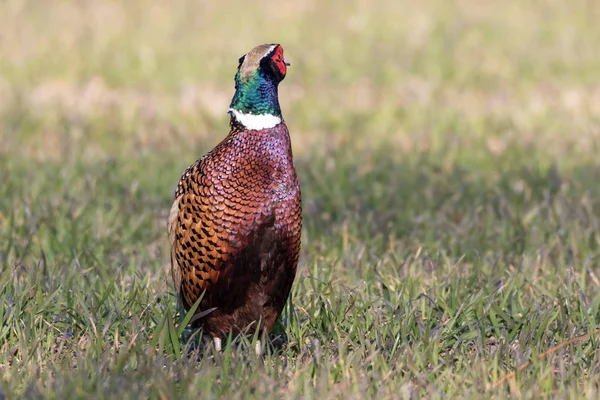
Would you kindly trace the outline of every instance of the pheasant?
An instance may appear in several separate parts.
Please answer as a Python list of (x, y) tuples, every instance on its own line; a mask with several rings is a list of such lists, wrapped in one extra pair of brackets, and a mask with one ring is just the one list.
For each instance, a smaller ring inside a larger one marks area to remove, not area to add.
[[(203, 295), (196, 312), (194, 325), (213, 338), (216, 350), (221, 351), (221, 338), (227, 334), (252, 333), (259, 327), (259, 333), (270, 331), (283, 309), (295, 278), (301, 242), (302, 213), (300, 189), (295, 169), (288, 129), (282, 117), (278, 96), (278, 85), (285, 77), (289, 64), (279, 44), (264, 44), (256, 47), (240, 58), (235, 81), (235, 93), (229, 108), (230, 120), (230, 132), (216, 147), (185, 170), (178, 183), (168, 221), (168, 230), (171, 247), (171, 272), (179, 300), (187, 311)], [(259, 340), (256, 344), (256, 352), (260, 353), (261, 345)]]

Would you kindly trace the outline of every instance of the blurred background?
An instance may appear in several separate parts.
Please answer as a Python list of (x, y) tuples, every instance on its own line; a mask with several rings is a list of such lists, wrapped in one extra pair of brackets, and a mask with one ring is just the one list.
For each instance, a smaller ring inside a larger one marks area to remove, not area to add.
[(441, 149), (459, 152), (464, 140), (481, 155), (501, 153), (512, 145), (533, 146), (548, 156), (559, 156), (568, 151), (584, 151), (596, 143), (598, 131), (592, 116), (600, 114), (599, 70), (600, 4), (589, 0), (563, 1), (553, 0), (489, 2), (428, 0), (416, 3), (409, 1), (342, 1), (246, 2), (238, 1), (204, 2), (177, 0), (167, 3), (159, 1), (63, 1), (57, 2), (6, 0), (0, 6), (0, 69), (1, 151), (37, 160), (112, 157), (134, 153), (183, 151), (206, 148), (225, 133), (237, 59), (255, 45), (265, 42), (280, 42), (293, 65), (280, 93), (283, 109), (293, 135), (296, 152), (303, 156), (346, 142), (367, 147), (383, 143), (401, 152)]
[[(366, 243), (375, 236), (382, 249), (397, 240), (403, 249), (425, 245), (456, 256), (473, 251), (496, 251), (498, 234), (512, 241), (544, 243), (512, 220), (530, 211), (538, 216), (538, 200), (561, 190), (575, 190), (578, 196), (598, 194), (598, 163), (600, 100), (600, 3), (584, 0), (565, 2), (556, 0), (484, 2), (470, 0), (382, 1), (207, 2), (187, 1), (64, 1), (56, 2), (9, 0), (0, 3), (0, 174), (5, 187), (1, 219), (7, 232), (11, 212), (23, 230), (23, 247), (27, 236), (53, 247), (58, 239), (66, 248), (96, 248), (98, 242), (82, 244), (76, 229), (98, 239), (113, 237), (117, 244), (126, 232), (145, 246), (164, 248), (164, 219), (180, 172), (228, 133), (227, 109), (234, 90), (233, 80), (238, 58), (258, 43), (281, 42), (292, 65), (280, 89), (281, 104), (290, 130), (304, 192), (307, 233), (328, 232), (315, 243)], [(72, 228), (72, 239), (61, 239), (60, 218), (78, 219), (83, 226)], [(46, 226), (30, 220), (49, 218)]]
[[(34, 241), (62, 241), (65, 248), (82, 246), (73, 227), (73, 242), (61, 239), (61, 229), (46, 238), (44, 231), (54, 232), (61, 215), (75, 218), (84, 212), (81, 229), (97, 239), (114, 236), (117, 242), (127, 229), (139, 241), (164, 246), (164, 220), (179, 173), (227, 134), (229, 105), (238, 58), (258, 43), (281, 42), (292, 66), (280, 89), (283, 112), (289, 127), (304, 192), (307, 231), (334, 234), (317, 240), (344, 244), (353, 239), (360, 244), (377, 236), (381, 247), (397, 240), (406, 248), (428, 245), (453, 255), (497, 249), (498, 234), (512, 241), (544, 243), (527, 229), (510, 220), (528, 213), (539, 214), (537, 202), (555, 192), (575, 190), (578, 196), (597, 195), (600, 100), (600, 3), (584, 0), (565, 2), (556, 0), (484, 2), (470, 0), (382, 1), (207, 2), (187, 1), (64, 1), (56, 2), (9, 0), (0, 3), (0, 174), (5, 188), (1, 218), (5, 224), (12, 212)], [(43, 220), (49, 218), (47, 227), (30, 221), (33, 216)]]

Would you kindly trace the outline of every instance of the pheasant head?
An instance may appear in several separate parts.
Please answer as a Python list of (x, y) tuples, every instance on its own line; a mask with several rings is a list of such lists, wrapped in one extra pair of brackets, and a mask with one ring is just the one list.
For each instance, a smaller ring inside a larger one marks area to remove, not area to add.
[(246, 129), (257, 130), (271, 128), (281, 123), (282, 119), (281, 111), (278, 99), (278, 85), (285, 77), (289, 63), (284, 56), (282, 47), (278, 44), (265, 44), (256, 47), (239, 59), (238, 71), (235, 77), (235, 93), (229, 109), (232, 122), (240, 124)]

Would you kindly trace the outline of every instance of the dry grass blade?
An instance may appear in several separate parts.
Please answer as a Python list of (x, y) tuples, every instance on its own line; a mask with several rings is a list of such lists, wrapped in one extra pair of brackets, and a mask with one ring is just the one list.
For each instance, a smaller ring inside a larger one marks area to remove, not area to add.
[[(558, 345), (542, 353), (537, 356), (537, 360), (540, 360), (551, 355), (561, 349), (569, 345), (583, 341), (597, 334), (600, 334), (600, 329), (597, 330), (572, 339), (561, 343)], [(516, 373), (521, 371), (525, 369), (531, 365), (531, 361), (527, 361), (519, 366), (516, 370), (512, 372), (507, 374), (495, 382), (492, 386), (493, 389), (501, 385), (505, 382), (515, 377)]]

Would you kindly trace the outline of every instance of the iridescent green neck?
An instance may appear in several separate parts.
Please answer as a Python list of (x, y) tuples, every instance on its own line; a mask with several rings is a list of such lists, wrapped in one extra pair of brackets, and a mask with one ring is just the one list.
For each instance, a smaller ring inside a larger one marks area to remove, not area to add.
[(246, 81), (241, 80), (239, 71), (236, 75), (235, 80), (235, 85), (236, 91), (229, 107), (245, 114), (260, 115), (272, 115), (282, 119), (281, 111), (278, 99), (278, 85), (270, 79), (265, 76), (263, 72), (259, 70)]

